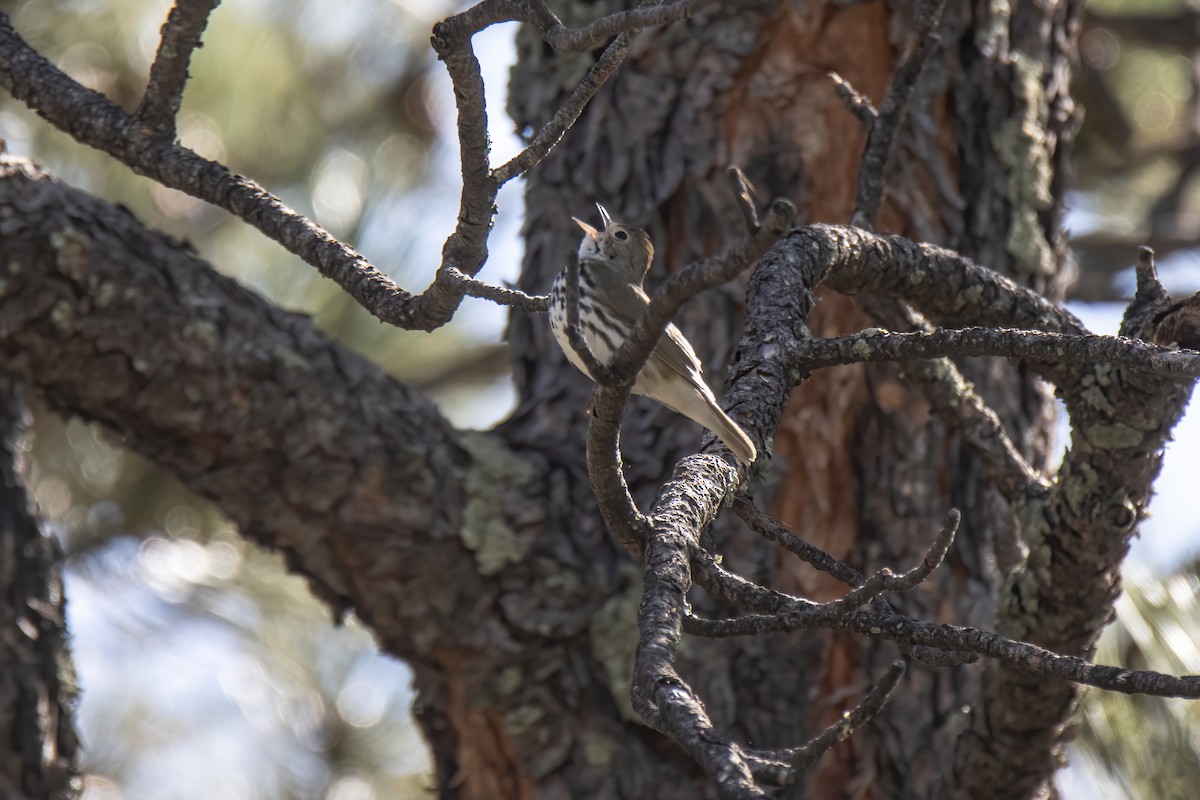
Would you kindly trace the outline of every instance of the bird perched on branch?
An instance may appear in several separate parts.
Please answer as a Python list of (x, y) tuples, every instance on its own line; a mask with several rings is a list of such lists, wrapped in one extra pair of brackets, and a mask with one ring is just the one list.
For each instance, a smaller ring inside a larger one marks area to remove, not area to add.
[[(650, 303), (642, 285), (653, 258), (653, 246), (646, 231), (612, 221), (603, 207), (598, 205), (605, 229), (599, 230), (574, 217), (585, 234), (579, 249), (579, 326), (592, 353), (604, 364), (629, 336), (634, 325)], [(723, 412), (703, 377), (701, 364), (689, 342), (674, 325), (669, 323), (650, 357), (641, 370), (631, 391), (646, 396), (689, 418), (715, 433), (743, 464), (754, 462), (757, 448), (743, 430)], [(570, 362), (594, 380), (583, 359), (576, 352), (568, 338), (567, 273), (565, 269), (555, 279), (550, 292), (549, 315), (554, 336)]]

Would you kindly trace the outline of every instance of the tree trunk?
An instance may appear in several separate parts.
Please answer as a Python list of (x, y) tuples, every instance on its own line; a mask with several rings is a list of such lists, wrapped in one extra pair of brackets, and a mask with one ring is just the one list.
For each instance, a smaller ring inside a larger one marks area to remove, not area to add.
[[(595, 100), (570, 136), (529, 178), (523, 290), (543, 293), (578, 237), (564, 212), (587, 218), (592, 200), (652, 232), (660, 251), (650, 282), (737, 239), (742, 224), (723, 172), (730, 163), (743, 167), (765, 195), (798, 199), (802, 221), (846, 222), (853, 211), (855, 168), (865, 140), (860, 124), (841, 105), (826, 74), (834, 69), (878, 104), (903, 45), (912, 8), (788, 3), (703, 12), (688, 24), (642, 34), (625, 68)], [(1077, 120), (1068, 90), (1078, 4), (1021, 4), (1010, 13), (984, 4), (949, 9), (941, 31), (945, 45), (923, 74), (895, 160), (883, 225), (892, 231), (948, 245), (1038, 291), (1058, 292), (1065, 248), (1060, 230), (1064, 167)], [(948, 568), (898, 608), (919, 618), (986, 627), (994, 624), (998, 567), (1011, 566), (1009, 509), (983, 479), (981, 469), (891, 364), (823, 372), (797, 391), (773, 444), (778, 483), (756, 490), (776, 514), (810, 542), (867, 570), (908, 567), (920, 558), (949, 506), (964, 509), (964, 525)], [(830, 723), (897, 656), (894, 646), (845, 636), (807, 633), (732, 644), (689, 641), (685, 675), (701, 693), (718, 728), (765, 748), (796, 743)], [(887, 715), (828, 756), (810, 777), (810, 797), (929, 797), (939, 775), (951, 774), (940, 787), (951, 797), (1023, 796), (1050, 777), (1058, 758), (1056, 725), (1024, 774), (982, 786), (953, 770), (954, 759), (980, 755), (955, 740), (965, 730), (998, 723), (981, 718), (981, 668), (914, 668)], [(562, 481), (580, 487), (588, 383), (564, 363), (541, 320), (515, 316), (511, 327), (521, 404), (504, 433), (514, 441), (563, 443)], [(1035, 465), (1047, 459), (1053, 410), (1046, 387), (1004, 363), (980, 360), (963, 366)], [(626, 466), (635, 497), (642, 501), (700, 432), (657, 406), (635, 403), (621, 427)], [(549, 117), (591, 56), (550, 55), (531, 32), (523, 32), (510, 103), (519, 127), (536, 128)], [(693, 301), (679, 320), (718, 384), (740, 332), (741, 303), (736, 291), (716, 291)], [(735, 569), (818, 600), (842, 593), (828, 579), (744, 536), (732, 539), (728, 524), (713, 534)], [(827, 293), (809, 325), (820, 336), (873, 324), (856, 301)], [(619, 762), (649, 775), (658, 792), (679, 789), (678, 765), (663, 763), (660, 752), (627, 747)], [(573, 498), (567, 530), (595, 522), (590, 498)], [(577, 3), (561, 15), (568, 24), (581, 24), (599, 11)], [(683, 794), (695, 797), (712, 790), (699, 778)], [(600, 540), (604, 563), (613, 559), (607, 540)]]

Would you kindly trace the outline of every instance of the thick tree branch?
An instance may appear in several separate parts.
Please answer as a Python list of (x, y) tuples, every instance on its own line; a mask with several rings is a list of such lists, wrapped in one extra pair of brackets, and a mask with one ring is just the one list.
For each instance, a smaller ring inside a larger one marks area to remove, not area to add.
[(896, 236), (877, 236), (858, 229), (823, 225), (813, 225), (797, 230), (784, 240), (785, 256), (819, 269), (826, 285), (846, 294), (870, 292), (903, 300), (939, 324), (949, 327), (966, 326), (1010, 327), (1066, 333), (1087, 333), (1074, 316), (1040, 295), (956, 253), (934, 245), (920, 244)]
[[(352, 605), (392, 653), (410, 653), (416, 640), (435, 641), (448, 631), (422, 610), (435, 603), (477, 602), (449, 594), (463, 590), (437, 576), (475, 568), (473, 558), (462, 539), (465, 475), (473, 463), (459, 437), (425, 398), (317, 332), (306, 317), (283, 312), (210, 269), (182, 244), (144, 228), (125, 211), (59, 184), (30, 162), (0, 157), (0, 217), (6, 220), (0, 254), (0, 367), (39, 391), (52, 408), (99, 423), (128, 446), (173, 472), (194, 492), (216, 502), (247, 538), (279, 551), (336, 610)], [(379, 595), (376, 582), (387, 579), (406, 599)]]
[[(657, 611), (641, 620), (642, 641), (660, 643), (639, 652), (635, 686), (645, 700), (640, 712), (679, 742), (708, 737), (708, 719), (682, 712), (694, 705), (690, 689), (682, 685), (672, 666), (680, 628), (702, 635), (751, 635), (817, 626), (836, 627), (955, 654), (972, 653), (992, 657), (1028, 676), (1053, 676), (1116, 690), (1191, 697), (1200, 694), (1200, 680), (1098, 667), (1075, 655), (1059, 655), (1045, 648), (998, 634), (918, 621), (840, 601), (820, 606), (761, 587), (727, 572), (699, 549), (699, 532), (713, 520), (730, 485), (725, 474), (695, 457), (682, 462), (655, 506), (644, 606)], [(811, 307), (811, 290), (822, 280), (842, 292), (871, 291), (903, 299), (948, 324), (1022, 324), (1034, 329), (1084, 336), (1087, 332), (1068, 314), (1042, 298), (952, 253), (892, 237), (877, 237), (857, 229), (811, 226), (794, 231), (775, 246), (752, 276), (745, 335), (734, 370), (731, 400), (747, 402), (751, 424), (766, 423), (758, 431), (768, 438), (790, 391), (804, 376), (808, 366), (796, 355), (809, 349), (807, 331), (800, 324)], [(721, 621), (680, 617), (694, 568), (701, 585), (721, 598), (763, 613)], [(1091, 367), (1091, 357), (1103, 354), (1120, 359), (1156, 358), (1177, 359), (1176, 355), (1137, 343), (1118, 340), (1072, 339), (1082, 362)], [(1043, 349), (1042, 339), (1004, 334), (991, 345), (1054, 358), (1058, 351)], [(978, 345), (971, 332), (899, 337), (896, 342), (937, 341), (940, 347)], [(672, 723), (654, 715), (674, 701), (681, 704)], [(725, 754), (737, 775), (744, 775), (744, 760)], [(1064, 379), (1071, 373), (1056, 372), (1057, 366), (1045, 371)], [(864, 589), (861, 596), (868, 601), (877, 595)], [(876, 352), (869, 344), (861, 346), (864, 354)], [(897, 354), (910, 345), (897, 345)]]
[[(1070, 446), (1048, 494), (1021, 519), (1029, 556), (998, 588), (997, 632), (1066, 656), (1090, 657), (1103, 627), (1110, 621), (1120, 590), (1120, 567), (1145, 510), (1161, 463), (1162, 450), (1190, 395), (1193, 383), (1109, 363), (1076, 366), (1077, 380), (1058, 383), (1072, 423)], [(1023, 786), (1044, 779), (1059, 730), (1081, 693), (1075, 684), (1042, 681), (1027, 673), (990, 668), (984, 705), (991, 738), (984, 754), (969, 736), (957, 742), (956, 764), (970, 765), (970, 781), (975, 785), (1004, 778), (1012, 764), (1027, 764), (1030, 752), (1039, 753), (1039, 769), (1023, 769)], [(1159, 309), (1172, 304), (1153, 275), (1152, 262), (1143, 254), (1138, 294), (1127, 313), (1121, 333), (1154, 341)], [(1072, 680), (1118, 691), (1191, 695), (1191, 677), (1178, 686), (1151, 676), (1129, 677), (1117, 669), (1095, 667), (1095, 673), (1065, 675)], [(1011, 707), (1023, 709), (1019, 718), (1004, 716)]]
[(726, 476), (731, 491), (737, 476), (716, 456), (694, 456), (681, 463), (656, 504), (650, 520), (654, 528), (646, 547), (643, 595), (639, 612), (639, 636), (633, 676), (633, 707), (647, 723), (676, 741), (713, 777), (722, 796), (741, 798), (764, 797), (738, 747), (715, 735), (701, 701), (674, 669), (687, 593), (691, 583), (688, 550), (698, 545), (698, 531), (717, 514), (712, 495), (703, 497), (689, 490), (705, 479), (703, 461), (716, 461)]

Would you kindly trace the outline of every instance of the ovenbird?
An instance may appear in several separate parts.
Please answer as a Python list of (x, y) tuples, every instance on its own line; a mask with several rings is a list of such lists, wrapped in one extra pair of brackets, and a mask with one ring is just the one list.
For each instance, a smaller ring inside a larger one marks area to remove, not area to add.
[[(650, 302), (642, 284), (653, 260), (653, 246), (645, 230), (613, 222), (603, 207), (598, 206), (605, 227), (601, 231), (574, 217), (585, 234), (579, 249), (579, 326), (590, 348), (599, 361), (605, 364), (626, 339)], [(721, 410), (702, 375), (702, 367), (690, 343), (673, 324), (668, 324), (653, 352), (637, 376), (632, 392), (648, 397), (689, 418), (715, 433), (742, 463), (750, 464), (756, 459), (756, 448), (744, 431)], [(566, 269), (555, 278), (550, 292), (549, 313), (553, 334), (570, 362), (588, 376), (593, 377), (571, 345), (567, 334)]]

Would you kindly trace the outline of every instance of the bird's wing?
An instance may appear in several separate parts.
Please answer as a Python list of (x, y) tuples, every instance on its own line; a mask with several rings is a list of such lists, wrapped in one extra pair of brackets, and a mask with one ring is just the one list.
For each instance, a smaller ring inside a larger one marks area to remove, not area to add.
[(661, 337), (654, 352), (673, 369), (693, 383), (703, 384), (701, 364), (694, 350), (688, 341), (674, 324), (669, 324), (666, 329), (665, 335)]
[[(610, 309), (631, 327), (649, 306), (649, 297), (642, 288), (619, 278), (608, 270), (598, 269), (592, 272), (595, 280), (602, 282), (605, 296), (610, 302)], [(691, 345), (675, 325), (669, 324), (654, 351), (661, 361), (690, 381), (703, 382), (700, 363)]]

